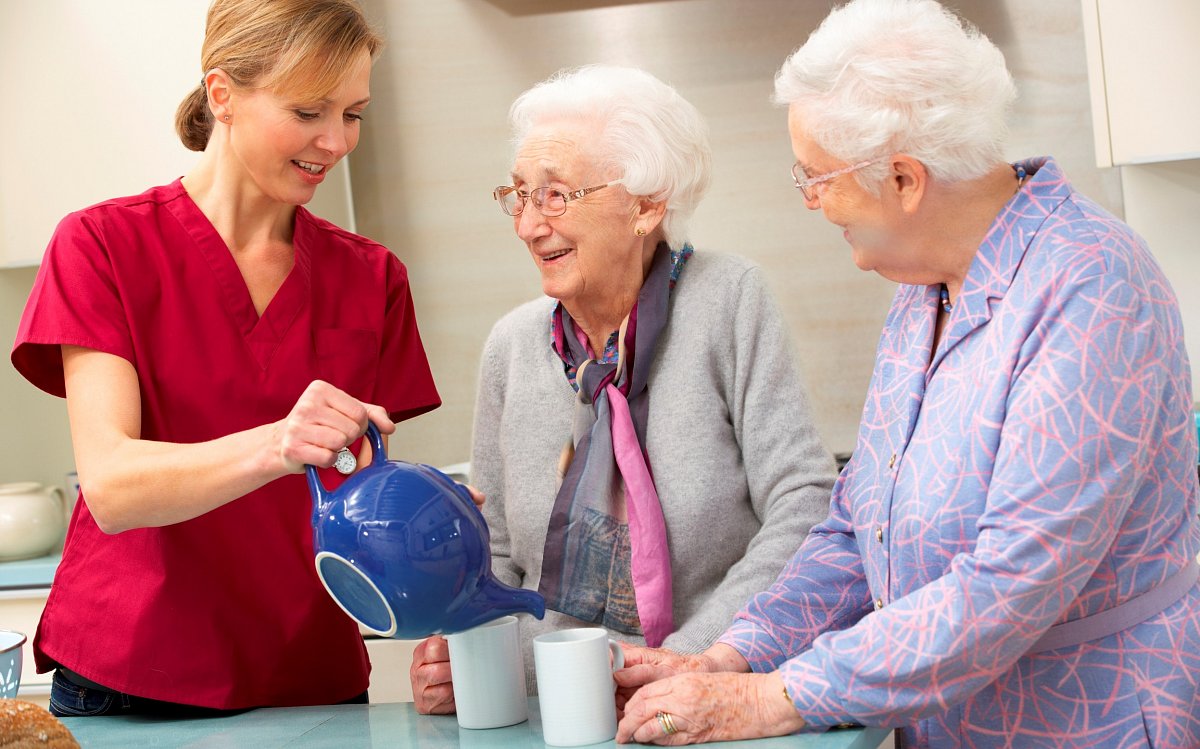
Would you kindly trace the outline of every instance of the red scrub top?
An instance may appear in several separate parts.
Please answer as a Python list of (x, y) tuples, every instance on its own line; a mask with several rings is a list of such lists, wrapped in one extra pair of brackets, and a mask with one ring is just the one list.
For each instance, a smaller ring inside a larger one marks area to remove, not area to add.
[[(179, 443), (201, 442), (284, 418), (312, 379), (323, 379), (364, 401), (383, 405), (395, 420), (410, 418), (440, 405), (417, 327), (404, 266), (387, 248), (341, 229), (297, 207), (294, 228), (295, 266), (259, 319), (235, 260), (209, 221), (177, 181), (133, 197), (112, 200), (72, 214), (60, 223), (45, 255), (18, 330), (11, 361), (28, 380), (49, 393), (64, 396), (60, 343), (117, 354), (134, 365), (141, 386), (143, 439)], [(99, 530), (84, 501), (76, 503), (64, 551), (33, 645), (39, 673), (61, 664), (110, 689), (153, 699), (217, 708), (322, 704), (346, 700), (366, 690), (370, 666), (356, 625), (324, 591), (314, 570), (310, 497), (304, 475), (291, 475), (187, 522), (108, 535)], [(322, 471), (327, 486), (336, 486), (336, 472)]]

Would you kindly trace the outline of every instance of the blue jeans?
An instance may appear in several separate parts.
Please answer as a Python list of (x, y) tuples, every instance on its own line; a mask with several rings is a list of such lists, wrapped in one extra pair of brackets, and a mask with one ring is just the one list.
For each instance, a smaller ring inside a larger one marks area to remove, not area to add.
[[(224, 710), (153, 700), (100, 688), (83, 686), (75, 683), (60, 670), (56, 670), (53, 677), (49, 706), (50, 712), (57, 717), (80, 717), (110, 715), (143, 715), (178, 718), (189, 717), (217, 717), (240, 714), (250, 709)], [(340, 704), (367, 704), (369, 694), (365, 692)]]

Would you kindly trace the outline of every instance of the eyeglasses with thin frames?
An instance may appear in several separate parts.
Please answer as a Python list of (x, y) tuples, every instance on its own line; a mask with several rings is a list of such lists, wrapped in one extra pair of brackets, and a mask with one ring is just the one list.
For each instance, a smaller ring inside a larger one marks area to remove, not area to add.
[(803, 177), (802, 167), (798, 161), (793, 165), (791, 172), (796, 188), (800, 190), (807, 201), (814, 201), (819, 196), (815, 188), (820, 184), (875, 163), (879, 159), (873, 159), (856, 163), (846, 167), (824, 174), (813, 177)]
[(617, 179), (601, 185), (566, 192), (550, 187), (540, 187), (528, 192), (519, 191), (515, 186), (500, 186), (494, 189), (493, 197), (500, 205), (501, 210), (508, 216), (518, 216), (523, 212), (526, 201), (532, 200), (535, 207), (544, 217), (556, 217), (564, 214), (568, 203), (609, 186), (620, 184), (623, 180)]

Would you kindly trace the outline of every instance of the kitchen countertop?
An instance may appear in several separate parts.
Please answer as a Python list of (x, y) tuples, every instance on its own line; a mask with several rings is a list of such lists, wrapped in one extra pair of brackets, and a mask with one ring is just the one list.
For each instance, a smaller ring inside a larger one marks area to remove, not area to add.
[(0, 562), (0, 590), (15, 588), (45, 588), (50, 586), (58, 565), (61, 560), (61, 554), (55, 553), (47, 556), (31, 559), (4, 562)]
[[(418, 716), (412, 703), (258, 709), (230, 717), (179, 720), (126, 717), (63, 718), (63, 722), (86, 749), (127, 749), (131, 747), (291, 747), (345, 749), (406, 746), (427, 749), (523, 749), (544, 747), (536, 696), (530, 698), (530, 721), (515, 726), (486, 730), (460, 729), (454, 716)], [(719, 744), (722, 749), (875, 749), (890, 736), (890, 730), (873, 728), (836, 730), (821, 734), (798, 734), (791, 736)], [(616, 747), (614, 741), (596, 747)]]

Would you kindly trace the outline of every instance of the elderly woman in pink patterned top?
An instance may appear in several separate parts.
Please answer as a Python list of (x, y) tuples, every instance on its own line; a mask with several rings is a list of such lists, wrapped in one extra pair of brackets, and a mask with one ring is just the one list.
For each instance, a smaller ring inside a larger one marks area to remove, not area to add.
[(1001, 55), (991, 42), (931, 0), (858, 0), (836, 10), (782, 68), (776, 80), (776, 100), (788, 106), (795, 181), (808, 206), (843, 228), (856, 265), (900, 283), (882, 334), (855, 452), (834, 490), (830, 518), (815, 529), (771, 587), (752, 598), (718, 642), (699, 656), (658, 649), (630, 649), (618, 681), (630, 691), (617, 740), (675, 744), (819, 730), (845, 723), (901, 728), (904, 747), (1200, 747), (1200, 589), (1197, 585), (1197, 444), (1190, 413), (1191, 381), (1176, 297), (1140, 236), (1074, 190), (1052, 158), (1002, 161), (1003, 122), (1015, 91)]

